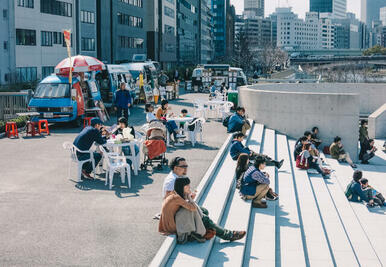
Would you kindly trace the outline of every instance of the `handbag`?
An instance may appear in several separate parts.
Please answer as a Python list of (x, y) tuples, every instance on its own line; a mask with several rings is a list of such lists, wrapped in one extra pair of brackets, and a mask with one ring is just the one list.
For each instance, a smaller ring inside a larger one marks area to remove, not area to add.
[(308, 161), (306, 157), (303, 156), (303, 153), (301, 153), (301, 154), (297, 156), (296, 161), (296, 167), (302, 169), (308, 169), (309, 167)]
[(324, 154), (329, 155), (330, 155), (330, 150), (329, 146), (324, 146), (323, 151)]

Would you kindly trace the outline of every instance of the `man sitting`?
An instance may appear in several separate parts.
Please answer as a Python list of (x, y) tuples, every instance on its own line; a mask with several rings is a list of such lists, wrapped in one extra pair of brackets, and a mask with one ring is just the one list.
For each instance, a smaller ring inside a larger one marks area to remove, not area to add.
[(365, 139), (361, 145), (359, 156), (359, 160), (360, 159), (362, 164), (369, 164), (368, 160), (369, 160), (375, 156), (375, 152), (377, 149), (374, 145), (375, 143), (373, 139)]
[(176, 179), (180, 177), (185, 177), (187, 174), (187, 170), (188, 166), (186, 161), (185, 158), (180, 157), (176, 157), (171, 160), (170, 165), (170, 172), (164, 181), (162, 191), (162, 197), (164, 198), (170, 193), (174, 190), (174, 184)]
[(343, 148), (343, 144), (341, 143), (341, 139), (338, 135), (334, 138), (334, 142), (331, 144), (330, 149), (330, 154), (332, 158), (337, 160), (340, 162), (347, 162), (352, 168), (356, 168), (357, 167), (352, 161), (348, 152), (344, 152), (346, 151)]
[(294, 160), (296, 160), (297, 156), (301, 153), (303, 149), (303, 145), (309, 143), (308, 138), (307, 136), (303, 136), (299, 139), (298, 140), (295, 145), (294, 154)]
[(251, 151), (248, 147), (246, 147), (241, 143), (244, 139), (245, 135), (241, 132), (236, 132), (238, 133), (233, 134), (233, 139), (231, 143), (232, 143), (230, 149), (230, 154), (233, 160), (237, 160), (240, 154), (244, 153), (249, 155), (252, 160), (257, 158), (255, 157), (260, 157), (264, 158), (267, 164), (267, 166), (276, 166), (279, 170), (282, 165), (284, 161), (283, 159), (279, 162), (272, 159), (269, 156)]
[(317, 148), (319, 147), (322, 142), (322, 140), (320, 140), (318, 136), (319, 132), (318, 126), (317, 128), (316, 126), (312, 128), (311, 133), (311, 141), (313, 145)]
[[(377, 191), (372, 187), (368, 184), (368, 179), (364, 178), (361, 178), (360, 181), (362, 188), (365, 192), (367, 195), (368, 199), (372, 199), (374, 200), (374, 204), (376, 204), (380, 206), (386, 206), (385, 199), (381, 193)], [(375, 205), (370, 205), (373, 206)]]
[(240, 131), (245, 135), (247, 130), (251, 128), (251, 127), (248, 120), (245, 117), (245, 109), (242, 107), (237, 107), (236, 109), (236, 113), (235, 113), (230, 117), (227, 128), (227, 132), (229, 133), (240, 132)]
[(348, 200), (354, 202), (359, 202), (363, 201), (368, 202), (369, 206), (374, 204), (374, 200), (373, 199), (368, 197), (368, 194), (365, 194), (365, 192), (362, 188), (361, 183), (360, 185), (360, 180), (362, 177), (362, 171), (356, 170), (353, 174), (353, 179), (348, 185), (346, 189), (345, 194)]
[[(102, 136), (100, 131), (102, 127), (102, 121), (96, 117), (91, 120), (91, 125), (84, 128), (75, 139), (73, 143), (79, 150), (85, 151), (89, 150), (94, 142), (95, 142), (101, 145), (106, 143), (106, 140)], [(92, 170), (92, 166), (91, 162), (85, 162), (82, 167), (82, 177), (89, 179), (94, 179), (90, 175)], [(90, 159), (90, 153), (83, 153), (77, 152), (78, 160), (82, 161)], [(95, 162), (95, 166), (97, 166), (102, 157), (100, 153), (94, 152), (93, 157)]]
[(263, 198), (267, 198), (269, 200), (277, 200), (278, 196), (273, 190), (269, 188), (270, 181), (267, 173), (263, 171), (266, 165), (265, 158), (259, 157), (255, 160), (254, 166), (250, 166), (243, 177), (241, 183), (241, 188), (240, 193), (247, 199), (253, 199), (252, 204), (253, 208), (267, 208), (267, 203), (262, 201)]

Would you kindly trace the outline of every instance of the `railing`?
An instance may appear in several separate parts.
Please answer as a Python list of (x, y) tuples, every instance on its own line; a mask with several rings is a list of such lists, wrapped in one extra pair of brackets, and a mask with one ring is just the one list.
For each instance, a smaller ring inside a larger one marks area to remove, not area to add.
[(12, 119), (18, 116), (15, 114), (21, 112), (25, 112), (27, 111), (28, 103), (32, 96), (32, 90), (28, 90), (27, 92), (0, 92), (0, 120), (5, 120)]

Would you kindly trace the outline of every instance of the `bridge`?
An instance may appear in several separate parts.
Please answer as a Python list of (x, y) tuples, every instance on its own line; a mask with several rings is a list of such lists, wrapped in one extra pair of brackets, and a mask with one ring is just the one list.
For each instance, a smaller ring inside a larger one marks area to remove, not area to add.
[(342, 63), (346, 64), (350, 62), (358, 64), (358, 63), (374, 65), (379, 66), (386, 66), (386, 55), (380, 55), (378, 56), (319, 56), (321, 57), (315, 56), (305, 57), (291, 58), (290, 60), (290, 64), (293, 65), (300, 65), (304, 64), (313, 65), (317, 65), (335, 63)]

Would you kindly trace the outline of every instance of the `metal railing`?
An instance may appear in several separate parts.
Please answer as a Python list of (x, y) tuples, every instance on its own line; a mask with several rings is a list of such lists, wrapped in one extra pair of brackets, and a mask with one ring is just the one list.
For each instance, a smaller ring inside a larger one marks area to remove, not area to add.
[(8, 120), (17, 117), (16, 113), (24, 112), (28, 111), (28, 103), (32, 96), (32, 90), (29, 90), (25, 92), (0, 92), (0, 120)]

